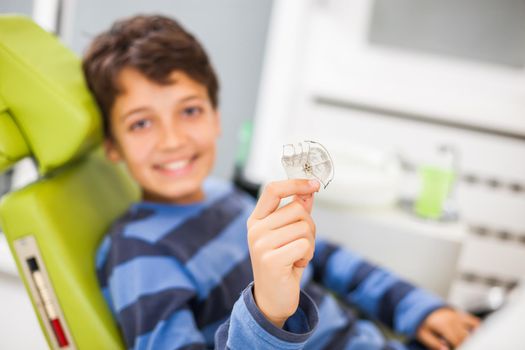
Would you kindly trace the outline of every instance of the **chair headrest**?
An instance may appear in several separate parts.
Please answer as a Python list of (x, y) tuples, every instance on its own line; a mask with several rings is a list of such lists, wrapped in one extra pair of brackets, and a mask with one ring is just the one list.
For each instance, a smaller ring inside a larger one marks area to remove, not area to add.
[(82, 73), (80, 60), (53, 35), (45, 31), (29, 19), (21, 16), (4, 15), (0, 17), (0, 170), (6, 169), (22, 157), (33, 156), (42, 175), (82, 156), (102, 141), (101, 121), (95, 102), (88, 90)]
[(0, 102), (0, 172), (8, 168), (13, 164), (22, 158), (30, 154), (25, 141), (14, 121), (7, 111), (7, 108), (1, 99)]

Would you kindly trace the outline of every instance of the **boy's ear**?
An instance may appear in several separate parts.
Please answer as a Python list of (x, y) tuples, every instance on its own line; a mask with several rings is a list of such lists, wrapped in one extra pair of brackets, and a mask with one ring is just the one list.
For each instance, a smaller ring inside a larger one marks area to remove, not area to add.
[(121, 161), (122, 159), (121, 155), (114, 140), (107, 138), (104, 141), (104, 146), (106, 157), (111, 161), (116, 163), (117, 162)]

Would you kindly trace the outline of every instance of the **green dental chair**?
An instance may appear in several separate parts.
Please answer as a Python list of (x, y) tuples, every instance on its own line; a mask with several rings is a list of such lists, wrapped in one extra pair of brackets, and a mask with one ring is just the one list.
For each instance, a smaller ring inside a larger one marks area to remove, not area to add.
[(113, 220), (126, 210), (131, 202), (138, 198), (138, 190), (125, 171), (106, 160), (101, 149), (102, 134), (98, 111), (83, 79), (79, 59), (54, 37), (26, 18), (17, 16), (0, 16), (0, 171), (6, 171), (22, 158), (32, 157), (38, 167), (39, 180), (2, 197), (0, 203), (0, 226), (6, 237), (50, 348), (57, 349), (123, 349), (124, 345), (112, 315), (104, 300), (98, 285), (95, 272), (95, 253), (97, 245)]

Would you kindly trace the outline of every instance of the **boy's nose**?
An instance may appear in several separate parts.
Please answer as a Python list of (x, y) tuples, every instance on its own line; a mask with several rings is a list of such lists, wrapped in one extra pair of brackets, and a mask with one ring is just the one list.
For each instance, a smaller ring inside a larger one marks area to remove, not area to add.
[(175, 149), (181, 147), (184, 143), (186, 139), (186, 136), (184, 132), (175, 126), (171, 125), (173, 126), (163, 128), (162, 132), (159, 136), (158, 144), (159, 148), (164, 150), (169, 149)]

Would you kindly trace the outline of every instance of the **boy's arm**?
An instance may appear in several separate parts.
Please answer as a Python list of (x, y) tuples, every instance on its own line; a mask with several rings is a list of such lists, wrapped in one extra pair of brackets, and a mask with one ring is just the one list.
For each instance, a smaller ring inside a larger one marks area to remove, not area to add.
[(196, 294), (193, 285), (184, 272), (183, 266), (171, 257), (151, 255), (138, 257), (116, 266), (112, 270), (104, 293), (110, 304), (121, 330), (128, 349), (184, 349), (189, 347), (193, 349), (206, 349), (205, 340), (197, 325), (188, 303)]
[[(315, 227), (309, 213), (313, 199), (312, 195), (319, 187), (319, 183), (310, 183), (306, 180), (288, 180), (269, 184), (264, 190), (247, 222), (249, 251), (254, 275), (254, 282), (244, 291), (234, 307), (229, 321), (222, 325), (216, 334), (216, 344), (217, 348), (240, 349), (252, 348), (269, 349), (302, 349), (316, 327), (318, 320), (318, 312), (314, 302), (300, 288), (300, 280), (308, 261), (312, 258), (314, 247)], [(295, 195), (297, 199), (279, 209), (281, 199)], [(297, 197), (303, 195), (303, 199)]]
[(314, 274), (314, 280), (322, 284), (345, 300), (356, 305), (362, 310), (371, 316), (378, 319), (399, 333), (414, 337), (422, 321), (434, 311), (445, 306), (444, 302), (438, 297), (422, 289), (417, 288), (386, 270), (369, 263), (359, 256), (337, 245), (318, 239), (316, 243), (316, 248), (313, 260)]

